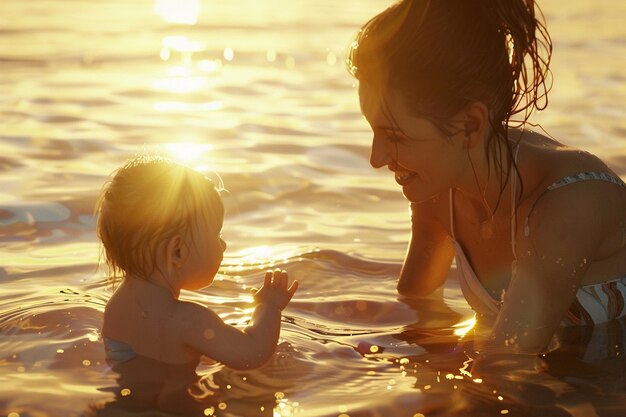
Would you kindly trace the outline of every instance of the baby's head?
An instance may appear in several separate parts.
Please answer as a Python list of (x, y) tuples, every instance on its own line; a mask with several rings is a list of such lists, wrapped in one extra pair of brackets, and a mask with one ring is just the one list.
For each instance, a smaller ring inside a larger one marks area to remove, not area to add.
[(147, 279), (158, 267), (158, 251), (161, 244), (174, 236), (184, 236), (186, 241), (194, 243), (195, 233), (208, 227), (211, 234), (219, 235), (224, 213), (223, 203), (212, 181), (200, 173), (190, 168), (161, 157), (141, 156), (128, 161), (124, 166), (117, 170), (104, 187), (95, 208), (98, 214), (97, 227), (97, 234), (104, 248), (105, 257), (113, 279), (131, 275), (135, 277)]

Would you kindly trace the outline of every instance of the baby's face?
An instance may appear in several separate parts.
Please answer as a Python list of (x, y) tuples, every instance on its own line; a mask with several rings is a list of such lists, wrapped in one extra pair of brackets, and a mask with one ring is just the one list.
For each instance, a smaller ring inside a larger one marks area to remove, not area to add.
[(220, 216), (219, 224), (209, 225), (207, 220), (203, 218), (199, 218), (197, 222), (197, 229), (192, 231), (192, 236), (188, 236), (188, 255), (185, 260), (181, 269), (180, 274), (183, 281), (182, 288), (190, 290), (197, 290), (209, 286), (212, 282), (220, 266), (223, 259), (223, 254), (227, 246), (225, 241), (221, 237), (221, 230), (223, 222), (223, 216)]

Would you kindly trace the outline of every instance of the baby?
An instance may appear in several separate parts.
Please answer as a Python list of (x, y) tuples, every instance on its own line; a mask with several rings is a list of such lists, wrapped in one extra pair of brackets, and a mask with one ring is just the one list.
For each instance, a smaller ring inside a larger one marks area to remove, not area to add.
[(113, 280), (121, 278), (121, 283), (106, 305), (102, 333), (109, 363), (118, 364), (142, 357), (168, 364), (196, 366), (203, 355), (236, 369), (249, 369), (261, 366), (274, 352), (280, 332), (281, 313), (293, 296), (298, 286), (297, 280), (289, 286), (287, 273), (279, 270), (266, 272), (263, 285), (254, 295), (256, 306), (250, 325), (241, 330), (224, 323), (217, 314), (201, 304), (179, 300), (180, 289), (197, 290), (211, 285), (222, 261), (226, 243), (221, 238), (224, 210), (222, 201), (212, 182), (200, 173), (166, 159), (157, 157), (138, 157), (125, 164), (105, 186), (97, 204), (97, 235), (102, 243)]

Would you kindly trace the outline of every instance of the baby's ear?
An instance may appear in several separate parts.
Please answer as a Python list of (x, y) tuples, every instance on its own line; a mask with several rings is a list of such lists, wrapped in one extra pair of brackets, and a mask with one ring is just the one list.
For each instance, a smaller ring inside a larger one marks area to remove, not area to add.
[(184, 240), (181, 235), (177, 234), (170, 238), (166, 241), (165, 250), (165, 258), (169, 267), (170, 265), (175, 268), (179, 268), (182, 266), (184, 259), (186, 255), (185, 251)]

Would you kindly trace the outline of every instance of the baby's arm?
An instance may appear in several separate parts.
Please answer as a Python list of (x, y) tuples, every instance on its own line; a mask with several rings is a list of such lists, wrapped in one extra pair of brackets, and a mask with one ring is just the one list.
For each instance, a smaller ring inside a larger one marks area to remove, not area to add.
[(277, 270), (273, 272), (266, 272), (264, 285), (255, 295), (256, 306), (250, 325), (241, 330), (224, 323), (219, 316), (209, 309), (194, 303), (185, 303), (185, 314), (188, 325), (185, 329), (183, 336), (184, 343), (194, 350), (232, 368), (239, 369), (250, 369), (260, 366), (267, 361), (274, 351), (279, 337), (281, 313), (293, 296), (299, 284), (295, 280), (288, 289), (288, 277), (286, 273)]

